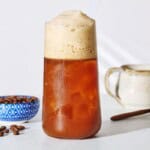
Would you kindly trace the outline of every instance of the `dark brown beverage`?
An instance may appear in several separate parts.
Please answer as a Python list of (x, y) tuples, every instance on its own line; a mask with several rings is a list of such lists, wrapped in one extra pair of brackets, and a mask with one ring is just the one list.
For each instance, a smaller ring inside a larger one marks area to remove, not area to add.
[(44, 58), (44, 89), (43, 112), (43, 126), (44, 130), (48, 135), (57, 137), (74, 138), (82, 138), (89, 137), (95, 134), (99, 129), (101, 124), (100, 115), (99, 97), (98, 84), (98, 80), (97, 63), (96, 59), (82, 60), (62, 60), (50, 59)]

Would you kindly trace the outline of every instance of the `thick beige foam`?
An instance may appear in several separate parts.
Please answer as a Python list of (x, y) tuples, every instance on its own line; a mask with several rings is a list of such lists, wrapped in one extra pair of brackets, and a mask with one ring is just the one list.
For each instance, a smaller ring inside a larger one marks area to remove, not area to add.
[(79, 11), (68, 11), (64, 12), (47, 23), (46, 22), (45, 41), (45, 54), (44, 54), (46, 58), (63, 59), (85, 59), (96, 58), (96, 42), (95, 25), (95, 21), (83, 13)]

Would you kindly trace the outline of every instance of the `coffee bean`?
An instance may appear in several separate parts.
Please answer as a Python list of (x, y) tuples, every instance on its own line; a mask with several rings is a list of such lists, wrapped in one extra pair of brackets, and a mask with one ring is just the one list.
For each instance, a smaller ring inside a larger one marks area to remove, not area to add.
[(4, 103), (4, 102), (3, 98), (0, 98), (0, 104), (3, 103)]
[(14, 133), (15, 132), (19, 132), (18, 126), (16, 125), (12, 125), (10, 128), (10, 130)]
[(8, 100), (4, 100), (5, 105), (6, 104), (9, 104), (9, 101)]
[(12, 132), (17, 131), (18, 131), (20, 130), (16, 127), (12, 127), (10, 128)]
[[(25, 126), (21, 125), (12, 124), (10, 127), (11, 132), (12, 130), (13, 135), (18, 135), (21, 133), (19, 132), (25, 129)], [(8, 130), (6, 126), (1, 126), (0, 129), (0, 137), (4, 136), (6, 132), (7, 135), (9, 132), (9, 128)]]
[(9, 133), (9, 129), (5, 129), (4, 131), (5, 133)]
[(0, 129), (0, 131), (2, 131), (6, 129), (6, 126), (1, 126)]
[(17, 127), (19, 130), (24, 130), (25, 128), (25, 127), (21, 125)]
[(0, 104), (4, 104), (2, 103), (6, 104), (10, 104), (23, 103), (34, 102), (38, 99), (37, 98), (33, 96), (29, 98), (25, 96), (8, 96), (4, 97), (0, 97)]
[(10, 126), (10, 129), (14, 127), (16, 127), (17, 129), (17, 125), (13, 124)]
[(13, 131), (14, 136), (15, 135), (19, 135), (20, 134), (19, 131)]
[(1, 131), (0, 133), (0, 137), (4, 136), (4, 132)]
[(11, 125), (10, 128), (10, 129), (13, 133), (13, 135), (19, 135), (20, 133), (19, 132), (20, 130), (24, 130), (26, 128), (24, 126), (20, 125), (19, 126), (14, 124), (15, 125)]

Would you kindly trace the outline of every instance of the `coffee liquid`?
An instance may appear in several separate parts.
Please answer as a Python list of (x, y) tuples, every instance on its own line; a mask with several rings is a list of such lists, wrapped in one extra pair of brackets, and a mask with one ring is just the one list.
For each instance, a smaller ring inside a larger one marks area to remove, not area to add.
[(85, 60), (60, 60), (46, 59), (45, 57), (44, 64), (44, 91), (43, 114), (43, 127), (46, 133), (51, 136), (61, 137), (74, 138), (79, 138), (88, 137), (94, 135), (98, 130), (100, 126), (99, 97), (97, 71), (97, 63), (95, 59)]

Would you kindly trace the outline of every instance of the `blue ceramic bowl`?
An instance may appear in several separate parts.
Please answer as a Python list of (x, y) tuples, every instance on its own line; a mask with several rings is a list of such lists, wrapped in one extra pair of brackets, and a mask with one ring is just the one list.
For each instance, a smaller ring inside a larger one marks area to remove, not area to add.
[[(38, 97), (35, 101), (31, 102), (20, 103), (10, 104), (0, 104), (0, 122), (7, 122), (5, 121), (10, 122), (8, 121), (13, 122), (25, 122), (29, 120), (34, 117), (37, 113), (39, 109), (39, 101)], [(32, 96), (19, 95), (19, 96), (17, 94), (17, 97), (21, 97), (31, 98)], [(4, 98), (8, 96), (0, 96), (0, 98)]]

